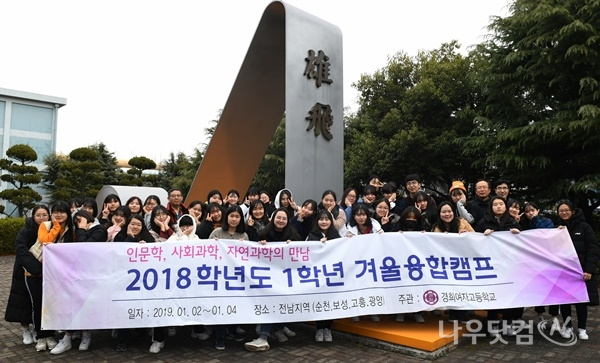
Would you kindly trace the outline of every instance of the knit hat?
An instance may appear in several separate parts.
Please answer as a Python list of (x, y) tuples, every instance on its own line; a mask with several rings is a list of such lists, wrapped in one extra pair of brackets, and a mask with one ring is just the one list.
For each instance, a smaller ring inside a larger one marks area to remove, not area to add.
[(452, 185), (449, 191), (449, 193), (452, 193), (453, 190), (460, 189), (464, 191), (466, 194), (466, 189), (463, 182), (459, 181), (453, 181)]

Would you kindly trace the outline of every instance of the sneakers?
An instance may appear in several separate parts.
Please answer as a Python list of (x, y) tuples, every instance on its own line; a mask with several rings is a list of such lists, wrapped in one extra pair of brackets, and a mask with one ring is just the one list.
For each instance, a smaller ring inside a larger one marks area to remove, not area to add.
[(351, 320), (354, 322), (358, 322), (360, 321), (360, 317), (358, 316), (354, 316), (356, 317), (352, 317)]
[(71, 337), (71, 341), (72, 340), (82, 339), (82, 332), (80, 331), (77, 331), (73, 332), (73, 333)]
[(414, 313), (413, 316), (416, 322), (419, 323), (424, 323), (425, 321), (423, 315), (420, 313)]
[(517, 329), (512, 325), (506, 327), (506, 335), (509, 336), (516, 336), (517, 334)]
[(206, 333), (207, 332), (197, 333), (193, 331), (191, 333), (191, 338), (198, 339), (204, 341), (209, 339), (210, 338), (210, 334)]
[(324, 329), (317, 329), (316, 332), (315, 337), (315, 341), (318, 342), (323, 342), (324, 340)]
[(377, 315), (371, 315), (371, 318), (373, 322), (378, 322), (380, 321), (380, 317)]
[(33, 343), (35, 341), (33, 333), (29, 328), (24, 328), (23, 333), (23, 344), (25, 345), (29, 345)]
[(270, 347), (267, 340), (260, 338), (258, 338), (250, 342), (245, 343), (245, 348), (250, 351), (266, 351), (270, 349)]
[(174, 327), (168, 327), (167, 330), (167, 335), (170, 337), (172, 337), (176, 335), (176, 328)]
[(401, 313), (403, 314), (397, 314), (395, 320), (396, 322), (403, 323), (405, 320), (405, 314)]
[(586, 329), (578, 329), (578, 339), (581, 340), (588, 340), (589, 338), (588, 334), (586, 333)]
[(45, 351), (47, 348), (47, 343), (46, 338), (39, 338), (37, 341), (35, 348), (36, 348), (36, 351)]
[[(564, 330), (561, 334), (562, 337), (566, 339), (568, 339), (572, 338), (573, 334), (573, 329), (572, 327), (568, 327), (564, 329)], [(587, 334), (586, 335), (587, 337)]]
[(235, 333), (239, 335), (243, 335), (247, 332), (244, 329), (239, 326), (237, 326), (235, 332)]
[(116, 346), (115, 350), (118, 352), (123, 352), (127, 351), (127, 347), (125, 343), (118, 343)]
[(330, 329), (326, 328), (324, 329), (323, 330), (323, 337), (325, 342), (332, 342), (333, 338), (332, 337), (332, 333)]
[(286, 335), (284, 334), (282, 330), (279, 330), (272, 333), (272, 337), (273, 337), (282, 343), (288, 341), (288, 339)]
[(552, 335), (555, 331), (559, 331), (560, 333), (561, 329), (560, 324), (557, 317), (553, 317), (551, 326), (550, 335)]
[(72, 347), (71, 341), (71, 337), (66, 337), (66, 336), (58, 342), (58, 343), (50, 352), (50, 354), (57, 355), (57, 354), (61, 354), (71, 349)]
[(286, 326), (285, 327), (284, 325), (283, 332), (287, 337), (295, 337), (296, 335), (297, 334)]
[(81, 351), (85, 351), (88, 350), (91, 343), (91, 332), (87, 331), (86, 331), (82, 333), (82, 337), (81, 342), (78, 349)]
[(150, 348), (149, 347), (149, 352), (154, 354), (159, 353), (164, 346), (164, 342), (153, 341), (153, 342)]
[(225, 339), (223, 338), (218, 338), (216, 339), (215, 348), (217, 350), (225, 350)]
[(54, 337), (47, 337), (46, 340), (46, 344), (48, 348), (48, 349), (52, 349), (56, 347), (57, 345), (57, 343)]

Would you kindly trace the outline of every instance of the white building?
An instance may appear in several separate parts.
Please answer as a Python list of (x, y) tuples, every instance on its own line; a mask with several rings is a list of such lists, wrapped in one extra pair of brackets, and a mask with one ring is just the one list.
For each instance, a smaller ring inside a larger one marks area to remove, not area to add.
[[(32, 147), (38, 155), (38, 160), (33, 165), (41, 171), (44, 167), (43, 160), (45, 156), (56, 152), (57, 121), (58, 109), (66, 104), (67, 100), (63, 98), (20, 91), (0, 88), (0, 144), (1, 158), (6, 157), (6, 150), (16, 144), (26, 144)], [(11, 214), (14, 208), (7, 206), (5, 200), (0, 202), (7, 207), (5, 213)], [(5, 182), (0, 182), (0, 190), (8, 187)], [(43, 195), (43, 190), (37, 190)]]

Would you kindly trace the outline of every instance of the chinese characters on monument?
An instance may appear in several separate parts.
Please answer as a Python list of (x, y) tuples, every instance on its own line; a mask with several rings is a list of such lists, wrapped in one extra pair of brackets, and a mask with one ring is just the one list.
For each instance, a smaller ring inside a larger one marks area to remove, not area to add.
[(308, 131), (314, 128), (315, 136), (323, 135), (326, 140), (330, 140), (334, 137), (331, 133), (331, 127), (333, 123), (332, 108), (328, 105), (322, 104), (317, 102), (312, 108), (309, 112), (310, 116), (304, 118), (309, 121), (309, 125), (306, 130)]
[[(332, 139), (331, 128), (333, 121), (332, 109), (330, 105), (317, 102), (308, 112), (310, 116), (304, 118), (310, 123), (305, 131), (309, 131), (314, 128), (315, 137), (321, 135), (328, 141)], [(309, 79), (315, 79), (317, 88), (321, 87), (322, 83), (330, 84), (334, 82), (330, 78), (330, 65), (329, 58), (322, 49), (315, 54), (315, 50), (309, 50), (308, 55), (305, 59), (307, 63), (304, 74)]]

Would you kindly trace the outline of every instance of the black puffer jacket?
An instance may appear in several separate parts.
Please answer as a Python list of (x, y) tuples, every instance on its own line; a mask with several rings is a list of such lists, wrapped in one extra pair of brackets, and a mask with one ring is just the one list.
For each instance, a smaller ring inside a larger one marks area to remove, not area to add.
[(577, 208), (569, 221), (561, 220), (557, 223), (566, 227), (569, 233), (579, 259), (583, 272), (592, 274), (592, 280), (585, 281), (590, 299), (590, 305), (599, 305), (600, 299), (598, 295), (596, 270), (600, 257), (600, 249), (593, 230), (589, 224), (585, 222), (585, 218), (581, 209)]
[(567, 227), (569, 233), (580, 261), (583, 271), (591, 274), (595, 274), (600, 256), (600, 250), (593, 230), (589, 224), (585, 222), (585, 218), (581, 209), (577, 208), (569, 221), (561, 220), (557, 224)]
[(5, 320), (11, 322), (32, 323), (32, 312), (31, 299), (25, 284), (24, 267), (33, 275), (42, 275), (42, 263), (35, 258), (29, 249), (36, 241), (39, 226), (36, 224), (33, 218), (27, 218), (25, 226), (18, 233), (15, 242), (15, 251), (16, 253), (12, 279), (12, 283), (5, 313)]
[(480, 219), (474, 228), (476, 232), (484, 233), (486, 229), (490, 229), (494, 231), (508, 231), (514, 228), (521, 230), (521, 227), (510, 215), (501, 226), (498, 219), (488, 213), (483, 217), (485, 218)]

